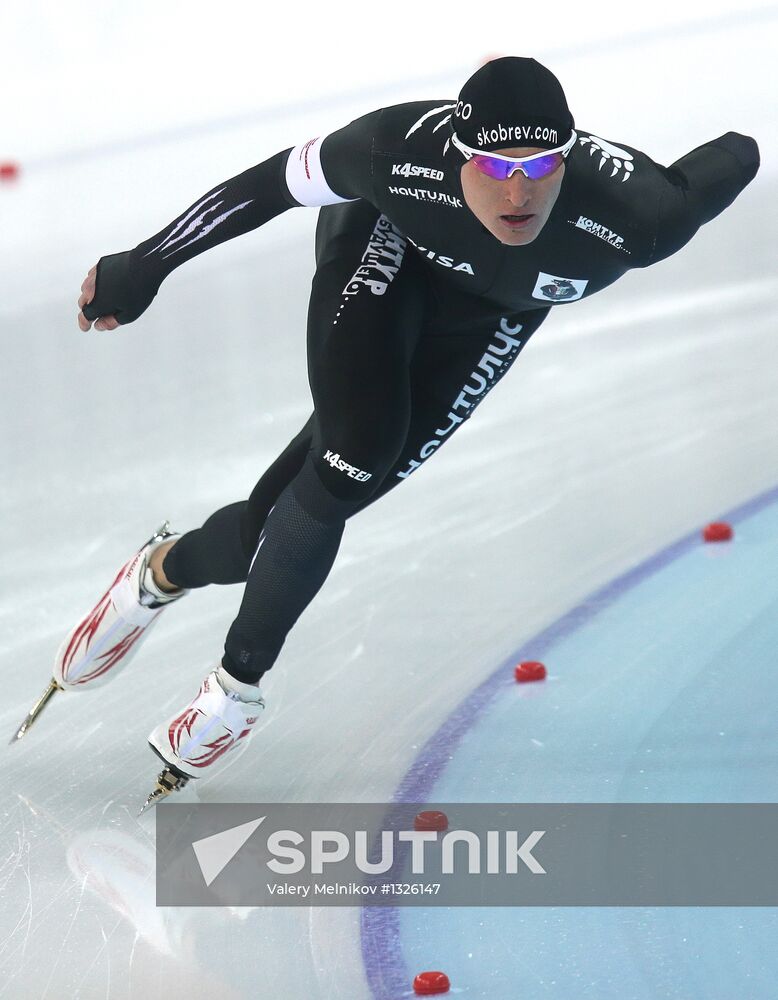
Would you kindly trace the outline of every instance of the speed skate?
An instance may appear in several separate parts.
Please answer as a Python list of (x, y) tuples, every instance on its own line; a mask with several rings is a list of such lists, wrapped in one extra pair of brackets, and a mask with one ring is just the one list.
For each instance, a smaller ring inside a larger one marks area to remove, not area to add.
[(149, 745), (166, 766), (158, 776), (156, 785), (141, 809), (141, 813), (153, 806), (172, 792), (181, 790), (189, 780), (219, 772), (245, 750), (265, 704), (258, 687), (237, 681), (220, 665), (204, 679), (196, 696), (191, 702), (153, 730), (149, 737)]
[(133, 658), (164, 609), (186, 594), (186, 590), (165, 593), (155, 584), (149, 564), (153, 552), (161, 545), (178, 537), (166, 520), (118, 571), (110, 585), (94, 606), (65, 637), (56, 654), (52, 677), (43, 693), (35, 703), (11, 739), (11, 745), (21, 740), (56, 693), (60, 691), (80, 691), (98, 687), (117, 675)]

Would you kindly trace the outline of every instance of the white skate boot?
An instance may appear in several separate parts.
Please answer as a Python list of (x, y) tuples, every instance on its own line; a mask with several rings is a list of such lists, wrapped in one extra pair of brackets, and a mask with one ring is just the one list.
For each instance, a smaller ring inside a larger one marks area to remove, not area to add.
[(153, 553), (160, 545), (178, 537), (165, 522), (119, 571), (111, 585), (95, 606), (64, 639), (57, 654), (54, 669), (54, 681), (64, 690), (99, 686), (118, 674), (131, 660), (148, 634), (151, 627), (166, 606), (183, 596), (187, 591), (165, 592), (156, 586), (148, 563)]
[(157, 785), (142, 808), (141, 813), (175, 790), (180, 790), (189, 779), (217, 773), (238, 757), (248, 745), (253, 730), (265, 705), (258, 687), (237, 681), (220, 665), (204, 679), (196, 697), (184, 708), (154, 729), (148, 738), (150, 746), (166, 765), (157, 780)]
[(47, 689), (32, 709), (12, 739), (11, 744), (22, 738), (54, 693), (59, 690), (80, 690), (96, 687), (114, 677), (133, 658), (152, 626), (166, 606), (184, 596), (188, 591), (163, 592), (154, 582), (149, 563), (152, 554), (158, 546), (180, 536), (170, 530), (169, 523), (165, 522), (117, 573), (111, 585), (92, 609), (65, 637), (56, 655), (52, 679)]

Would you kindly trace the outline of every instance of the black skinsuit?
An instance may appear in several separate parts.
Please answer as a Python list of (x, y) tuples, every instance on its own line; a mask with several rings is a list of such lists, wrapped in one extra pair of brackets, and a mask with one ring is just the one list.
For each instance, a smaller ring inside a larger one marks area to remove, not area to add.
[(408, 103), (376, 111), (323, 138), (283, 152), (213, 189), (168, 227), (133, 250), (100, 260), (96, 298), (84, 311), (89, 319), (114, 313), (121, 323), (133, 321), (150, 304), (166, 274), (198, 252), (253, 229), (294, 205), (321, 206), (308, 325), (308, 359), (314, 410), (305, 426), (258, 483), (250, 498), (218, 510), (202, 527), (183, 536), (165, 557), (164, 570), (170, 581), (184, 587), (247, 581), (241, 608), (226, 638), (224, 666), (239, 679), (252, 682), (273, 665), (289, 630), (320, 587), (333, 563), (346, 519), (402, 481), (439, 448), (502, 377), (551, 309), (597, 293), (630, 269), (647, 266), (679, 250), (701, 226), (728, 206), (756, 173), (760, 161), (755, 141), (733, 132), (699, 147), (665, 169), (637, 150), (581, 131), (567, 161), (559, 197), (539, 236), (527, 246), (506, 246), (489, 233), (466, 206), (460, 183), (461, 155), (449, 145), (451, 101)]

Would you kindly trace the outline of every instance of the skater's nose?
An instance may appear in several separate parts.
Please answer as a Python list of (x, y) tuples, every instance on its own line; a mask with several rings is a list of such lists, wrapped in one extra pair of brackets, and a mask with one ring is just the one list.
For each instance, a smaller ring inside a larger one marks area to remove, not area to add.
[(505, 186), (505, 196), (513, 208), (518, 209), (525, 208), (529, 203), (532, 197), (531, 181), (523, 175), (520, 171), (516, 171), (513, 175), (504, 182)]

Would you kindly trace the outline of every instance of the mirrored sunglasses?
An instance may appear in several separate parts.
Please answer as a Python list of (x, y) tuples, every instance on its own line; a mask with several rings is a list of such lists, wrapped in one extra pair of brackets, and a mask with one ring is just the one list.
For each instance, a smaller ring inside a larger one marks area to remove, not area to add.
[(573, 147), (577, 138), (577, 133), (573, 130), (571, 136), (563, 146), (527, 157), (517, 158), (509, 157), (494, 153), (483, 153), (464, 145), (454, 133), (452, 137), (453, 144), (467, 159), (471, 159), (475, 165), (481, 172), (494, 179), (502, 181), (507, 179), (517, 171), (521, 171), (527, 179), (538, 180), (549, 176), (558, 169)]

